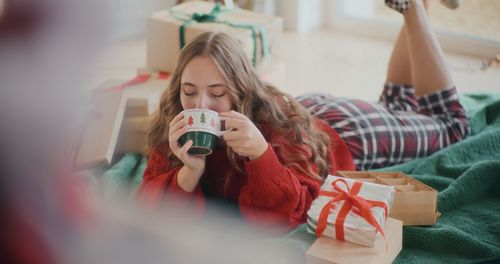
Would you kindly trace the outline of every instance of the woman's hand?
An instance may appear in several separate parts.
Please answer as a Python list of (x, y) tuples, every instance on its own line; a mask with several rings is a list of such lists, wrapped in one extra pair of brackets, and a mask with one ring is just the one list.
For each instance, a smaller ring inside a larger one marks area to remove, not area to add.
[(192, 171), (198, 172), (200, 175), (204, 172), (206, 159), (206, 156), (197, 156), (188, 154), (187, 152), (193, 143), (191, 139), (182, 146), (181, 147), (178, 141), (181, 136), (187, 132), (186, 121), (184, 120), (184, 116), (180, 113), (170, 122), (169, 127), (169, 146), (175, 156), (177, 156), (186, 167)]
[(255, 124), (244, 115), (235, 111), (220, 113), (220, 117), (225, 120), (225, 129), (230, 131), (223, 132), (222, 136), (227, 145), (232, 148), (235, 152), (241, 156), (247, 157), (251, 160), (257, 159), (267, 151), (268, 144), (261, 132), (255, 125)]

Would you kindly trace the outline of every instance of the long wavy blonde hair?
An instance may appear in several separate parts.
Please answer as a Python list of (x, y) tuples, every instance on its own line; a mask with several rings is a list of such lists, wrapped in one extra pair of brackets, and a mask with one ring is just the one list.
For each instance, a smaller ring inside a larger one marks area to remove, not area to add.
[[(232, 101), (234, 110), (247, 116), (262, 131), (268, 131), (269, 129), (261, 129), (265, 126), (275, 133), (282, 135), (294, 135), (282, 145), (273, 145), (274, 149), (281, 154), (283, 164), (297, 169), (318, 180), (324, 179), (330, 170), (328, 152), (329, 136), (313, 127), (311, 114), (290, 96), (271, 86), (265, 85), (260, 81), (238, 42), (226, 34), (222, 33), (207, 32), (198, 36), (181, 50), (176, 69), (173, 74), (168, 88), (162, 95), (159, 108), (151, 125), (148, 136), (148, 146), (150, 150), (154, 148), (163, 147), (162, 152), (168, 156), (171, 167), (183, 166), (181, 162), (171, 151), (168, 146), (168, 136), (169, 124), (176, 115), (183, 110), (180, 99), (181, 76), (187, 64), (197, 56), (209, 56), (215, 63), (218, 69), (224, 78)], [(227, 148), (227, 156), (233, 169), (244, 173), (239, 156), (229, 148)], [(312, 157), (308, 158), (304, 153), (294, 151), (296, 144), (307, 144), (311, 149)], [(309, 164), (305, 171), (298, 163), (310, 164), (309, 159), (314, 161), (317, 166), (318, 172), (314, 171)], [(264, 137), (269, 141), (270, 134), (263, 133)]]

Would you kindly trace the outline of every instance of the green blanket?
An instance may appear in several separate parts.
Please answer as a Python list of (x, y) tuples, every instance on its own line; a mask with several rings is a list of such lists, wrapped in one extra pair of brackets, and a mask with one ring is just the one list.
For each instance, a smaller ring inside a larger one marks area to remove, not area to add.
[[(500, 259), (500, 177), (500, 94), (475, 94), (462, 96), (461, 101), (469, 116), (471, 127), (471, 136), (465, 140), (440, 151), (431, 156), (400, 165), (382, 169), (381, 171), (401, 171), (429, 185), (439, 191), (438, 200), (439, 210), (442, 214), (437, 224), (427, 227), (404, 227), (403, 234), (403, 249), (397, 258), (395, 263), (474, 263), (492, 260)], [(304, 224), (287, 235), (287, 239), (297, 239), (303, 241), (309, 245), (314, 242), (315, 236), (307, 233)]]
[[(471, 127), (471, 135), (465, 140), (440, 151), (431, 156), (388, 168), (384, 168), (383, 171), (401, 171), (431, 186), (439, 191), (438, 202), (439, 210), (442, 214), (437, 224), (427, 227), (404, 227), (403, 239), (404, 243), (402, 251), (396, 259), (396, 263), (474, 263), (495, 260), (500, 260), (500, 94), (471, 94), (461, 96), (461, 101), (468, 114)], [(102, 176), (113, 186), (119, 184), (130, 184), (131, 190), (135, 191), (145, 167), (146, 160), (135, 154), (128, 154)], [(315, 236), (304, 231), (306, 226), (302, 225), (284, 237), (289, 242), (300, 242), (300, 250), (305, 250), (315, 241)]]

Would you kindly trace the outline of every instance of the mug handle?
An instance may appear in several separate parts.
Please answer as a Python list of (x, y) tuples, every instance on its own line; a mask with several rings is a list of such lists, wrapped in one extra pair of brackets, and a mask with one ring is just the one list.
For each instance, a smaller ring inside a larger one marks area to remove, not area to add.
[[(235, 130), (233, 129), (225, 129), (227, 130), (218, 131), (218, 135), (219, 137), (224, 135), (227, 132)], [(223, 117), (219, 117), (220, 122), (221, 121), (225, 120), (224, 121), (228, 119), (229, 118)], [(222, 124), (221, 125), (222, 127)]]

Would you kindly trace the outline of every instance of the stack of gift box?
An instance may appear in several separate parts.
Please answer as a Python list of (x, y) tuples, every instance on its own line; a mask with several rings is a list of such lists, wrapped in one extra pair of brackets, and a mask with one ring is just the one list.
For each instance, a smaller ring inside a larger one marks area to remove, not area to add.
[(114, 155), (127, 152), (147, 153), (147, 130), (155, 112), (158, 108), (161, 95), (169, 86), (169, 75), (174, 71), (181, 48), (197, 36), (207, 31), (224, 32), (238, 40), (261, 79), (279, 88), (283, 88), (284, 84), (285, 65), (276, 58), (277, 52), (283, 29), (283, 20), (278, 17), (270, 16), (236, 8), (228, 8), (216, 3), (201, 1), (190, 1), (165, 10), (158, 11), (150, 15), (147, 22), (146, 50), (147, 56), (146, 66), (138, 69), (138, 75), (130, 81), (118, 80), (109, 80), (98, 87), (94, 92), (92, 104), (93, 109), (87, 119), (85, 131), (78, 144), (75, 157), (75, 165), (79, 168), (83, 168), (101, 165), (106, 166), (112, 164)]
[(307, 231), (316, 235), (318, 238), (306, 253), (306, 259), (308, 264), (323, 263), (391, 263), (402, 249), (402, 226), (421, 225), (432, 225), (436, 223), (440, 214), (437, 210), (437, 191), (417, 180), (401, 172), (343, 171), (337, 171), (338, 176), (328, 176), (321, 188), (318, 197), (314, 200), (308, 213), (307, 226)]
[(118, 154), (129, 152), (146, 153), (147, 149), (147, 132), (149, 123), (158, 107), (161, 95), (168, 86), (168, 75), (163, 75), (148, 73), (141, 73), (131, 80), (110, 80), (106, 81), (93, 91), (90, 110), (85, 121), (84, 130), (75, 149), (75, 166), (80, 169), (98, 166), (108, 166), (113, 162), (113, 158)]
[(307, 214), (307, 231), (315, 234), (318, 238), (306, 253), (307, 263), (391, 263), (402, 248), (402, 222), (387, 216), (393, 204), (394, 187), (367, 182), (359, 181), (347, 178), (335, 176), (328, 176), (321, 187), (319, 195), (313, 202)]

